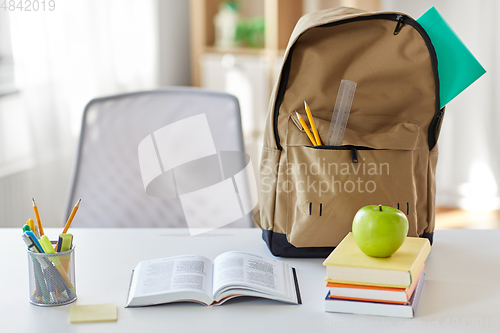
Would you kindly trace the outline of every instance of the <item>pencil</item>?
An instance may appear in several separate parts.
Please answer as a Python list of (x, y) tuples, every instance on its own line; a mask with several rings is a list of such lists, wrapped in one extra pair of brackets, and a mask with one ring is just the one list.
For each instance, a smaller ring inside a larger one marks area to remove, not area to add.
[(311, 128), (314, 135), (315, 140), (317, 144), (318, 145), (322, 145), (322, 143), (318, 132), (313, 119), (312, 114), (308, 105), (304, 99), (305, 112), (306, 111)]
[(317, 146), (316, 142), (312, 134), (307, 126), (307, 125), (303, 119), (297, 111), (295, 111), (298, 119), (300, 123), (304, 129), (306, 133), (313, 145), (313, 146)]
[(37, 206), (35, 202), (34, 198), (32, 198), (33, 203), (33, 207), (37, 224), (40, 237), (44, 235), (44, 233), (42, 225), (39, 214)]
[(79, 200), (75, 206), (74, 207), (67, 221), (62, 233), (65, 234), (68, 230), (78, 209), (81, 201), (81, 199), (79, 199)]

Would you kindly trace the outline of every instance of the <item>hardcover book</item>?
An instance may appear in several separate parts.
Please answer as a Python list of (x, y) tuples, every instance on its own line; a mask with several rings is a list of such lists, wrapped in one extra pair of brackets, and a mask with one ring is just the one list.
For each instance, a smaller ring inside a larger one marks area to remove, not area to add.
[(404, 243), (394, 254), (387, 258), (378, 258), (369, 256), (363, 253), (357, 245), (351, 233), (349, 233), (326, 259), (323, 263), (327, 268), (326, 282), (357, 284), (363, 284), (389, 287), (404, 288), (409, 287), (417, 276), (422, 266), (430, 253), (430, 245), (429, 240), (425, 238), (407, 237)]
[(376, 302), (372, 302), (351, 300), (333, 299), (329, 297), (330, 293), (326, 296), (325, 303), (325, 311), (328, 312), (347, 313), (365, 315), (374, 315), (407, 318), (413, 318), (417, 309), (424, 283), (425, 277), (425, 273), (422, 273), (415, 290), (410, 300), (407, 304), (392, 304)]
[(327, 283), (327, 287), (329, 287), (330, 293), (330, 298), (346, 299), (368, 301), (404, 304), (408, 303), (415, 289), (420, 276), (422, 274), (425, 265), (423, 265), (416, 279), (413, 280), (411, 286), (407, 288), (400, 288), (384, 287), (365, 285), (344, 284), (336, 283)]

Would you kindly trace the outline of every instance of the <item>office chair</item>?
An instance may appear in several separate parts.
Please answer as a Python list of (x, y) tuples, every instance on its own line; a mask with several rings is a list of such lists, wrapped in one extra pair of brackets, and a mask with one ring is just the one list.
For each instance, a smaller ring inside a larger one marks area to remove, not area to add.
[[(202, 188), (206, 188), (224, 179), (226, 184), (231, 181), (236, 184), (236, 193), (243, 190), (237, 183), (236, 173), (252, 163), (244, 152), (238, 100), (232, 95), (195, 88), (181, 87), (131, 93), (94, 99), (88, 103), (84, 111), (76, 164), (66, 208), (67, 217), (77, 200), (83, 200), (71, 227), (187, 227), (187, 217), (197, 213), (200, 220), (209, 217), (212, 212), (195, 210), (204, 203), (193, 193)], [(227, 227), (252, 227), (251, 215), (241, 212)], [(222, 175), (211, 176), (209, 170), (215, 168), (222, 171)], [(203, 152), (200, 159), (195, 158), (199, 151)], [(246, 212), (255, 207), (247, 204)], [(185, 126), (179, 132), (179, 125)]]

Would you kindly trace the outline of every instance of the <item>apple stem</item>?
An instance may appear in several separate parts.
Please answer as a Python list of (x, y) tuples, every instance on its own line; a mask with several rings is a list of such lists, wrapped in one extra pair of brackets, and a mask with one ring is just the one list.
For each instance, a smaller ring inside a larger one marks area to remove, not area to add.
[(379, 204), (379, 210), (382, 211), (382, 206), (383, 205)]

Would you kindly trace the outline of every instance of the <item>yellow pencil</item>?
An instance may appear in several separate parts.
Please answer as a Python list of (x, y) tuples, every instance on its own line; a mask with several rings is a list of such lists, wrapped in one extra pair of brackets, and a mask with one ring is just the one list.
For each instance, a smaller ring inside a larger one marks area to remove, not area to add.
[(297, 111), (295, 111), (298, 119), (300, 123), (304, 129), (306, 133), (313, 145), (313, 146), (317, 146), (316, 142), (312, 134), (307, 126), (307, 125), (303, 119)]
[(74, 207), (67, 221), (62, 233), (65, 234), (68, 230), (78, 209), (81, 201), (81, 198)]
[(313, 119), (312, 114), (308, 105), (304, 99), (304, 104), (305, 108), (312, 131), (314, 135), (315, 140), (317, 144), (318, 145), (322, 145), (322, 141), (321, 140), (318, 132)]
[(35, 202), (34, 198), (32, 198), (33, 203), (33, 207), (37, 224), (38, 228), (39, 234), (40, 237), (44, 235), (44, 233), (42, 225), (39, 214), (37, 206)]

